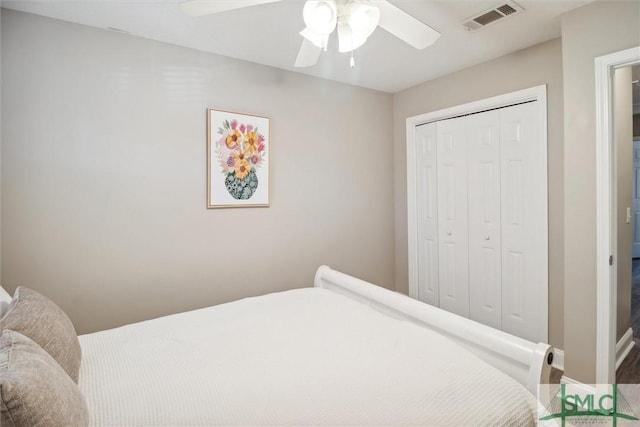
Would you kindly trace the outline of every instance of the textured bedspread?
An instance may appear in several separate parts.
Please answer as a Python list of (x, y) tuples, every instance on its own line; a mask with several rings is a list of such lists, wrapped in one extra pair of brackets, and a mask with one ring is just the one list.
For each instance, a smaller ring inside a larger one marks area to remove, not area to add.
[(466, 425), (525, 426), (534, 424), (534, 399), (520, 384), (442, 336), (408, 322), (390, 318), (365, 305), (324, 289), (308, 288), (267, 295), (144, 322), (79, 337), (83, 353), (79, 385), (87, 400), (93, 426), (322, 425), (330, 426), (407, 425), (461, 426)]

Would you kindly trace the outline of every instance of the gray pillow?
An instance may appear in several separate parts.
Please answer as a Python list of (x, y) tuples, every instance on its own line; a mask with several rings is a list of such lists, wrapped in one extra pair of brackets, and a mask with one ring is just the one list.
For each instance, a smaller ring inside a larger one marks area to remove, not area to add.
[(16, 331), (30, 338), (51, 355), (71, 378), (77, 383), (78, 379), (81, 360), (81, 349), (74, 326), (66, 314), (52, 301), (35, 291), (25, 287), (19, 286), (15, 291), (13, 299), (6, 312), (0, 321), (0, 332), (6, 329)]
[(38, 427), (89, 426), (89, 414), (85, 400), (78, 387), (53, 358), (32, 340), (19, 333), (6, 329), (0, 337), (0, 426), (5, 427)]

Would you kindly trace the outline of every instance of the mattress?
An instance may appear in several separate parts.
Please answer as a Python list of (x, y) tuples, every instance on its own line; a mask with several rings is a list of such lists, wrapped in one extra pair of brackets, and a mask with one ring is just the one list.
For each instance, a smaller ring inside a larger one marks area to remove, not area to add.
[(366, 305), (326, 289), (305, 288), (257, 297), (142, 322), (79, 337), (83, 354), (79, 385), (86, 398), (93, 426), (323, 425), (328, 426), (350, 425), (525, 426), (535, 424), (535, 399), (522, 385), (443, 336), (407, 321), (392, 318)]

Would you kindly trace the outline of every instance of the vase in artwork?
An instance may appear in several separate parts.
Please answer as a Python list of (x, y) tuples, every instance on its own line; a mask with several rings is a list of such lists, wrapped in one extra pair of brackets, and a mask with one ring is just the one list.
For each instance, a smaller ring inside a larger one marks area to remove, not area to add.
[(255, 169), (251, 169), (244, 177), (240, 178), (236, 177), (236, 172), (228, 173), (225, 182), (226, 189), (233, 198), (237, 200), (247, 200), (251, 198), (258, 186), (258, 178)]

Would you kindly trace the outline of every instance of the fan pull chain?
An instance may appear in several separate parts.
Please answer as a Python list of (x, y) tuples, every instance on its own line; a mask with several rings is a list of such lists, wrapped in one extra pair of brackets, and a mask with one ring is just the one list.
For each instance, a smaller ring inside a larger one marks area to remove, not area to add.
[(353, 49), (351, 52), (350, 65), (350, 67), (353, 68), (355, 67), (355, 63)]

